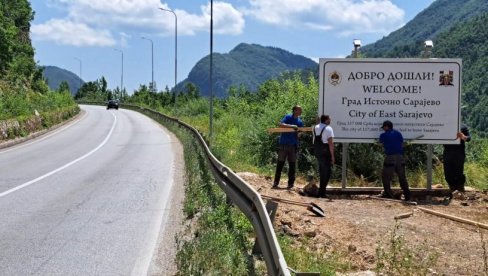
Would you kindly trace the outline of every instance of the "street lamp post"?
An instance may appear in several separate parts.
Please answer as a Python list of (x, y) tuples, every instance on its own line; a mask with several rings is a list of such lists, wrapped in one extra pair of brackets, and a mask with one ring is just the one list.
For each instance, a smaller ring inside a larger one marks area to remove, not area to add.
[(210, 1), (211, 4), (210, 11), (211, 16), (210, 17), (210, 66), (209, 79), (210, 101), (209, 130), (209, 135), (210, 141), (212, 141), (213, 133), (213, 0)]
[(177, 76), (177, 17), (176, 13), (172, 10), (163, 8), (158, 8), (164, 11), (170, 12), (174, 15), (175, 19), (175, 47), (174, 45), (175, 51), (175, 73), (174, 86), (175, 102), (175, 112), (176, 110), (176, 94)]
[[(341, 172), (342, 178), (341, 180), (342, 184), (342, 188), (346, 188), (347, 182), (347, 169), (348, 151), (349, 143), (343, 143), (342, 152), (342, 168)], [(361, 40), (357, 39), (354, 39), (353, 42), (354, 49), (352, 53), (353, 58), (358, 58), (359, 56), (359, 49), (361, 46)]]
[(123, 80), (124, 64), (124, 54), (122, 50), (114, 48), (114, 50), (120, 52), (121, 54), (121, 76), (120, 93), (120, 98), (122, 98), (123, 84)]
[(140, 37), (143, 39), (147, 40), (151, 42), (151, 91), (154, 91), (154, 63), (153, 46), (153, 40), (145, 37)]
[[(433, 171), (432, 173), (433, 168), (433, 164), (432, 160), (433, 156), (433, 145), (428, 143), (427, 148), (427, 190), (431, 190), (432, 189)], [(432, 40), (425, 40), (424, 45), (423, 58), (430, 58), (432, 53), (433, 44)]]
[(361, 46), (361, 40), (357, 39), (355, 39), (353, 40), (354, 50), (354, 58), (358, 58), (359, 56), (359, 49)]
[(82, 83), (82, 63), (81, 59), (80, 59), (76, 57), (74, 57), (74, 59), (78, 60), (79, 64), (79, 86), (78, 90), (81, 89)]
[(433, 44), (432, 40), (426, 40), (424, 43), (423, 59), (424, 58), (430, 58), (430, 57), (432, 53)]

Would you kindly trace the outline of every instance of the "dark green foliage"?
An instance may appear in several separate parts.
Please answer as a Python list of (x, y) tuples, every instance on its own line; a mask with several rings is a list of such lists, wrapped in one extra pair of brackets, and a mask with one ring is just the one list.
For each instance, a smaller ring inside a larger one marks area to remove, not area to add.
[(434, 49), (434, 56), (441, 58), (462, 58), (463, 62), (463, 81), (462, 102), (463, 106), (462, 113), (463, 121), (475, 131), (484, 136), (488, 135), (488, 82), (485, 80), (488, 72), (488, 46), (487, 42), (488, 36), (488, 14), (485, 14), (466, 23), (457, 25), (447, 32), (440, 34), (438, 38), (435, 42), (437, 46)]
[(46, 79), (50, 89), (57, 90), (62, 82), (66, 82), (70, 89), (70, 93), (74, 96), (80, 88), (85, 82), (82, 80), (75, 74), (67, 70), (59, 68), (55, 66), (43, 66), (43, 78)]
[(488, 133), (488, 98), (488, 84), (486, 77), (488, 70), (488, 27), (488, 2), (483, 0), (437, 0), (403, 27), (373, 44), (367, 45), (361, 49), (363, 55), (367, 57), (398, 57), (402, 58), (409, 57), (420, 57), (423, 50), (423, 42), (427, 39), (434, 40), (433, 58), (461, 58), (463, 62), (463, 75), (462, 108), (461, 114), (463, 122), (480, 135), (486, 137)]
[[(265, 47), (258, 45), (241, 43), (227, 54), (213, 53), (213, 78), (214, 82), (213, 87), (214, 96), (219, 97), (226, 97), (228, 90), (231, 86), (237, 87), (243, 85), (251, 91), (255, 91), (259, 85), (269, 79), (277, 77), (282, 73), (288, 71), (294, 71), (300, 69), (314, 68), (318, 65), (313, 61), (303, 56), (293, 54), (287, 51), (273, 47)], [(197, 63), (191, 71), (187, 79), (178, 85), (179, 91), (189, 82), (198, 87), (203, 96), (209, 96), (209, 75), (210, 59), (208, 55)]]
[(70, 90), (69, 85), (66, 81), (62, 81), (59, 86), (57, 90), (59, 92), (68, 92), (69, 94)]
[(34, 50), (31, 45), (29, 34), (30, 28), (30, 22), (33, 18), (33, 12), (27, 0), (4, 0), (0, 2), (0, 79), (7, 79), (11, 82), (15, 83), (24, 80), (29, 79), (35, 71)]
[[(360, 51), (367, 57), (420, 57), (420, 54), (423, 49), (423, 42), (428, 39), (435, 40), (437, 36), (444, 32), (448, 32), (451, 28), (457, 24), (465, 22), (475, 17), (488, 12), (488, 2), (485, 0), (436, 0), (432, 4), (404, 26), (385, 37), (372, 44), (364, 46)], [(437, 47), (437, 42), (433, 45)]]
[[(108, 100), (115, 99), (122, 101), (126, 101), (128, 97), (125, 90), (121, 92), (118, 88), (116, 90), (112, 91), (107, 88), (107, 83), (106, 79), (102, 76), (99, 80), (91, 82), (84, 83), (82, 87), (78, 91), (75, 96), (75, 99), (79, 101), (96, 102), (103, 102)], [(147, 86), (145, 89), (147, 90)]]
[[(362, 177), (366, 180), (370, 182), (381, 180), (381, 171), (383, 163), (383, 148), (381, 145), (361, 144), (349, 144), (349, 165), (351, 170), (354, 174), (356, 176)], [(338, 150), (336, 154), (338, 161), (336, 162), (342, 162), (342, 156), (338, 153), (342, 152)], [(342, 147), (339, 149), (342, 150)]]

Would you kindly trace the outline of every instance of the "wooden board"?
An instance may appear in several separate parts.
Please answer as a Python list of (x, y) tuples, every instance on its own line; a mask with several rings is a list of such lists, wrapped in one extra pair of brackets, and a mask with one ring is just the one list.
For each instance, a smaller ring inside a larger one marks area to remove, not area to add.
[(266, 130), (270, 133), (278, 133), (295, 132), (310, 132), (312, 131), (312, 127), (300, 127), (295, 130), (296, 129), (290, 128), (283, 128), (279, 127), (281, 128), (269, 128)]

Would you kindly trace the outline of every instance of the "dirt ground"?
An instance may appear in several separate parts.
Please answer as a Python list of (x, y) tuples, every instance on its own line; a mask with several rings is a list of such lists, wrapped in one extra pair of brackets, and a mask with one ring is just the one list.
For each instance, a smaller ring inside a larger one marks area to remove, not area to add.
[(318, 217), (305, 207), (282, 203), (279, 204), (274, 223), (275, 231), (284, 233), (299, 240), (306, 236), (312, 239), (313, 250), (322, 249), (329, 251), (344, 252), (354, 267), (354, 272), (370, 270), (374, 269), (376, 264), (376, 249), (380, 241), (384, 244), (388, 242), (391, 232), (395, 226), (395, 216), (403, 214), (414, 213), (407, 218), (399, 219), (400, 227), (397, 233), (403, 236), (409, 248), (422, 248), (432, 253), (437, 252), (439, 256), (436, 265), (430, 269), (430, 275), (488, 275), (485, 269), (488, 246), (488, 230), (437, 216), (422, 211), (418, 207), (426, 208), (443, 213), (488, 225), (488, 196), (487, 192), (468, 191), (464, 194), (455, 195), (454, 199), (448, 204), (441, 198), (434, 198), (429, 202), (420, 203), (416, 205), (407, 205), (400, 202), (385, 201), (374, 199), (368, 196), (352, 196), (348, 198), (321, 199), (301, 196), (297, 191), (307, 183), (297, 180), (295, 191), (289, 191), (285, 189), (287, 183), (281, 182), (282, 189), (271, 189), (271, 180), (252, 173), (239, 173), (239, 176), (253, 186), (260, 194), (303, 202), (315, 202), (325, 211), (326, 217)]

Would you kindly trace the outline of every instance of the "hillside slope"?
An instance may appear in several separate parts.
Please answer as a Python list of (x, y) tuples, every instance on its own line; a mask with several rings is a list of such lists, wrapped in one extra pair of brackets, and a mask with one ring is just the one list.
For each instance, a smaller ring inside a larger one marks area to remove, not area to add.
[(416, 16), (404, 26), (385, 37), (372, 44), (364, 46), (361, 51), (366, 57), (418, 57), (423, 47), (423, 42), (429, 39), (434, 40), (440, 34), (447, 31), (455, 25), (464, 22), (488, 12), (488, 1), (484, 0), (438, 0), (433, 2), (430, 6)]
[[(219, 97), (223, 97), (227, 96), (228, 88), (232, 86), (238, 86), (243, 85), (252, 91), (256, 89), (260, 84), (267, 80), (278, 76), (283, 72), (314, 68), (318, 65), (312, 60), (300, 55), (296, 55), (282, 49), (274, 47), (266, 47), (254, 44), (249, 44), (241, 43), (227, 54), (213, 53), (213, 76), (214, 84), (213, 86), (214, 96)], [(178, 89), (182, 90), (187, 83), (190, 82), (197, 86), (202, 96), (209, 96), (209, 69), (210, 59), (207, 55), (199, 61), (192, 69), (188, 76), (188, 78), (178, 85)]]
[(463, 70), (462, 113), (463, 121), (481, 134), (488, 135), (488, 82), (485, 80), (488, 72), (488, 27), (488, 12), (484, 15), (462, 24), (458, 24), (448, 31), (439, 35), (435, 42), (437, 46), (434, 49), (433, 53), (435, 57), (442, 58), (462, 58), (463, 62)]
[(85, 82), (82, 80), (75, 74), (70, 71), (54, 66), (43, 66), (43, 76), (47, 81), (49, 87), (53, 90), (57, 90), (62, 81), (66, 81), (69, 86), (71, 94), (74, 96), (80, 87), (80, 83), (82, 86)]

